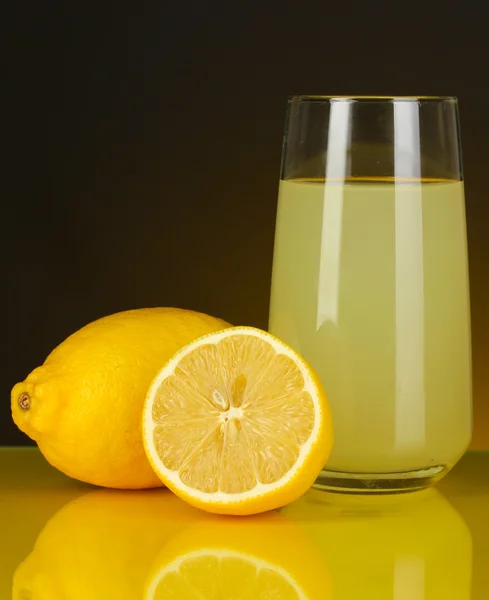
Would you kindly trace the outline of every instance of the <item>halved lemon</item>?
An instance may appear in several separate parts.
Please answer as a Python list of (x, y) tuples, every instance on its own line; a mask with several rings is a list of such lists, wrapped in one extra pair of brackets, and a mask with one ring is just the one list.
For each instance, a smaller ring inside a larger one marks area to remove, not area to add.
[(143, 415), (143, 436), (146, 453), (155, 472), (166, 485), (187, 502), (210, 512), (241, 515), (263, 512), (288, 504), (306, 492), (317, 477), (331, 450), (333, 437), (330, 408), (323, 389), (314, 371), (293, 349), (266, 332), (250, 327), (235, 327), (201, 337), (176, 353), (155, 378), (146, 397)]

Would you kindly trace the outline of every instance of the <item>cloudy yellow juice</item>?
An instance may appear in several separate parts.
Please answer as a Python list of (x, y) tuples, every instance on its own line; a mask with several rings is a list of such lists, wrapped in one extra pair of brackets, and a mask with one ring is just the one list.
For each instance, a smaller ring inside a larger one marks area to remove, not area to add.
[(335, 446), (326, 467), (335, 472), (376, 474), (450, 468), (467, 448), (471, 433), (471, 386), (469, 302), (463, 182), (439, 181), (352, 180), (346, 182), (313, 180), (280, 181), (269, 326), (270, 331), (298, 350), (313, 366), (321, 378), (332, 407), (335, 433)]

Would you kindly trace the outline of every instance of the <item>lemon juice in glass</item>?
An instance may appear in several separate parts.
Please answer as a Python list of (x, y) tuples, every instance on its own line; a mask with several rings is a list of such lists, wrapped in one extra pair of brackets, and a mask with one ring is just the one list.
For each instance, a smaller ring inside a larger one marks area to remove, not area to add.
[(333, 451), (315, 485), (336, 491), (382, 493), (419, 489), (434, 484), (458, 461), (471, 441), (471, 390), (470, 317), (465, 216), (457, 99), (450, 97), (346, 97), (300, 96), (289, 99), (284, 142), (275, 237), (269, 330), (300, 352), (319, 374), (332, 407), (335, 436)]

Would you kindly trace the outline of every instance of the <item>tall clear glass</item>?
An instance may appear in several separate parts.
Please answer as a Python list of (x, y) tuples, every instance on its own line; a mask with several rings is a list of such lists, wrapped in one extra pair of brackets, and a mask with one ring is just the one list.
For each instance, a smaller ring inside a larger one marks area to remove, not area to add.
[(465, 211), (457, 99), (452, 97), (351, 97), (297, 96), (289, 99), (286, 122), (276, 225), (269, 330), (299, 351), (319, 374), (332, 406), (335, 439), (333, 451), (317, 482), (317, 487), (354, 492), (397, 492), (427, 487), (441, 478), (461, 458), (469, 443), (472, 430), (470, 320)]

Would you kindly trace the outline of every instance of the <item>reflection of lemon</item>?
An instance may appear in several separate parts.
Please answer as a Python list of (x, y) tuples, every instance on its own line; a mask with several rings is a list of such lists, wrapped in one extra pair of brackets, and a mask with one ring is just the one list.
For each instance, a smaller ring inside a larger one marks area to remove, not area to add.
[(207, 335), (191, 343), (175, 354), (156, 377), (148, 393), (143, 413), (143, 438), (148, 457), (155, 471), (167, 486), (190, 503), (211, 512), (234, 514), (252, 514), (280, 507), (296, 499), (309, 489), (323, 466), (332, 446), (332, 426), (329, 406), (322, 387), (315, 373), (296, 352), (268, 333), (249, 327), (236, 327)]
[(280, 567), (246, 554), (225, 550), (208, 548), (185, 555), (177, 559), (161, 571), (153, 582), (147, 597), (157, 600), (176, 598), (183, 600), (198, 600), (202, 598), (214, 598), (219, 597), (228, 599), (237, 598), (269, 598), (274, 596), (283, 600), (294, 600), (305, 597), (304, 592), (289, 574)]
[(141, 598), (149, 569), (159, 551), (176, 532), (194, 519), (199, 519), (202, 513), (185, 504), (167, 490), (157, 490), (142, 492), (126, 492), (98, 490), (75, 500), (64, 507), (52, 517), (39, 535), (33, 551), (18, 568), (14, 576), (13, 591), (13, 600), (105, 600), (109, 599), (130, 600)]
[(144, 399), (151, 381), (159, 369), (178, 349), (201, 335), (222, 329), (229, 325), (222, 320), (191, 311), (167, 308), (154, 308), (122, 312), (94, 321), (69, 337), (50, 354), (43, 365), (35, 369), (24, 382), (16, 384), (12, 391), (12, 415), (17, 426), (38, 443), (39, 448), (50, 463), (71, 477), (97, 485), (120, 488), (141, 488), (157, 486), (162, 484), (153, 472), (145, 456), (141, 436), (141, 415)]
[(289, 519), (301, 521), (316, 541), (330, 569), (335, 600), (358, 598), (365, 600), (390, 600), (394, 597), (403, 600), (469, 600), (471, 573), (471, 535), (463, 520), (447, 500), (435, 490), (392, 496), (351, 496), (312, 490), (294, 504), (284, 508), (282, 512)]
[(60, 508), (76, 498), (86, 494), (91, 488), (64, 476), (48, 465), (36, 448), (19, 448), (6, 451), (0, 450), (0, 530), (0, 600), (11, 600), (13, 574), (21, 561), (29, 554), (40, 531), (44, 525)]
[(303, 530), (293, 523), (288, 523), (275, 513), (238, 521), (231, 519), (212, 519), (189, 528), (169, 542), (157, 559), (148, 580), (145, 600), (177, 599), (182, 600), (201, 600), (205, 598), (232, 600), (258, 600), (262, 599), (295, 600), (328, 600), (330, 596), (330, 582), (325, 564), (312, 543)]

